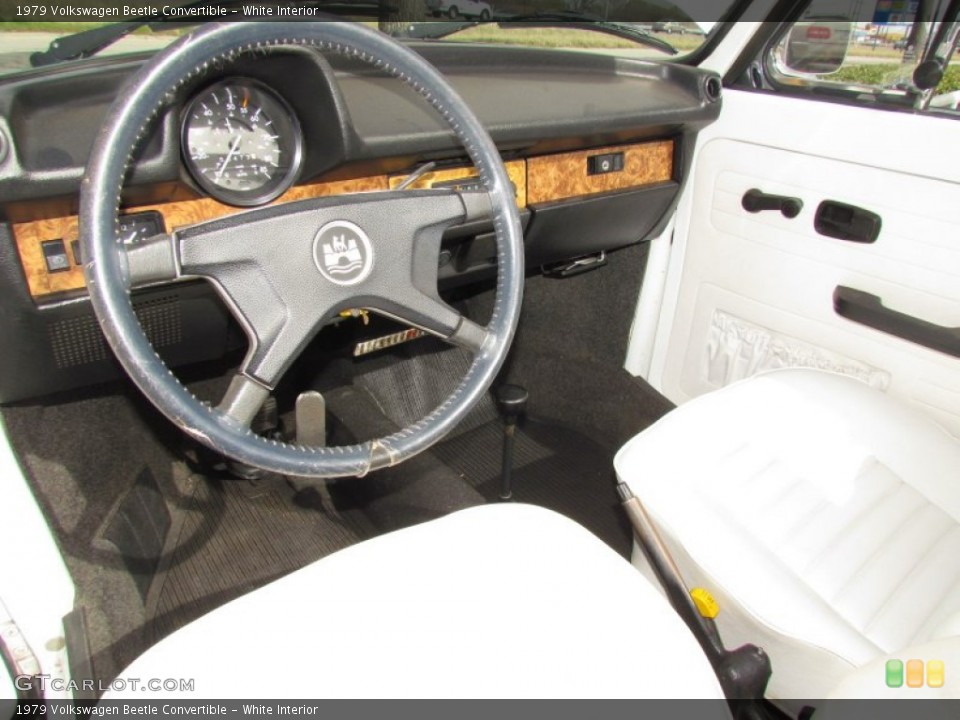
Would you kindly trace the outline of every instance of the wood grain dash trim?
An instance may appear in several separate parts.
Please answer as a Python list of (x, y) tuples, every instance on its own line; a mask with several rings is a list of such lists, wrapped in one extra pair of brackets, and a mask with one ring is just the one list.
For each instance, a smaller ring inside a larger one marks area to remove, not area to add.
[[(671, 180), (673, 176), (674, 141), (664, 140), (537, 157), (506, 162), (506, 170), (516, 189), (518, 207), (567, 199), (600, 193), (647, 186)], [(73, 215), (13, 224), (12, 229), (31, 295), (37, 299), (60, 293), (80, 290), (85, 287), (82, 269), (75, 261), (70, 246), (79, 237), (77, 216)], [(239, 212), (237, 208), (205, 198), (124, 208), (124, 214), (156, 209), (164, 216), (167, 231)], [(314, 183), (293, 188), (274, 202), (280, 203), (331, 195), (383, 190), (398, 186), (406, 175), (384, 175), (341, 181)], [(69, 270), (49, 274), (42, 252), (42, 243), (56, 238), (64, 241), (70, 260)], [(587, 174), (587, 158), (594, 154), (624, 152), (624, 171), (592, 176)], [(429, 187), (435, 183), (475, 176), (476, 170), (470, 167), (437, 170), (422, 177), (413, 187)]]
[[(84, 287), (84, 283), (82, 269), (75, 262), (70, 246), (72, 241), (78, 239), (78, 224), (76, 215), (15, 224), (12, 228), (30, 294), (35, 298), (56, 293), (74, 290)], [(47, 240), (63, 239), (70, 262), (69, 270), (49, 274), (42, 252), (41, 244)]]
[[(70, 248), (71, 241), (79, 239), (78, 218), (73, 215), (14, 224), (12, 229), (31, 296), (36, 299), (55, 294), (83, 289), (85, 285), (82, 268), (76, 263)], [(124, 215), (155, 209), (164, 216), (167, 231), (236, 213), (239, 209), (208, 198), (131, 207), (123, 209)], [(326, 196), (388, 189), (388, 178), (384, 175), (350, 180), (316, 183), (294, 187), (274, 202), (281, 203)], [(70, 261), (69, 270), (49, 274), (42, 252), (42, 243), (56, 238), (64, 241)]]
[[(531, 158), (527, 162), (527, 201), (529, 205), (550, 202), (606, 192), (642, 187), (668, 181), (673, 177), (674, 144), (671, 139), (637, 144), (616, 146)], [(624, 171), (600, 175), (587, 175), (587, 163), (590, 156), (617, 152), (624, 152)]]

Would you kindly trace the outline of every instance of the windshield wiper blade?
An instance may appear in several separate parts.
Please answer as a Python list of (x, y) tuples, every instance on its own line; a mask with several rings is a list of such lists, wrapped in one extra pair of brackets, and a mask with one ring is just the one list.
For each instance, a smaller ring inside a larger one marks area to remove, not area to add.
[(620, 38), (631, 40), (640, 44), (660, 50), (671, 55), (676, 55), (679, 51), (671, 44), (629, 23), (606, 20), (597, 16), (573, 11), (543, 11), (525, 15), (516, 15), (503, 19), (499, 24), (508, 21), (514, 23), (522, 23), (527, 27), (547, 27), (558, 28), (563, 27), (592, 30)]
[[(515, 24), (521, 24), (525, 27), (584, 29), (607, 34), (660, 50), (671, 55), (677, 55), (679, 51), (669, 43), (635, 26), (621, 22), (609, 21), (593, 15), (571, 11), (544, 11), (524, 15), (494, 13), (492, 21), (500, 27), (507, 28)], [(480, 20), (458, 20), (453, 21), (413, 23), (396, 34), (406, 38), (419, 39), (441, 39), (465, 29), (487, 23)]]
[(456, 20), (452, 21), (424, 21), (411, 23), (406, 27), (392, 33), (393, 36), (410, 39), (441, 39), (465, 29), (479, 25), (485, 21), (471, 20)]
[[(188, 21), (151, 15), (81, 31), (53, 40), (46, 50), (33, 53), (29, 59), (33, 68), (67, 61), (83, 59), (94, 55), (142, 27), (148, 27), (153, 30), (160, 28), (168, 29), (195, 25), (202, 21)], [(382, 12), (388, 9), (381, 0), (309, 0), (303, 4), (314, 6), (332, 16), (343, 15), (360, 15), (376, 17)], [(231, 0), (215, 3), (210, 0), (195, 0), (174, 6), (180, 8), (197, 8), (218, 5), (240, 5), (244, 0)], [(246, 0), (250, 4), (272, 4), (261, 2)]]

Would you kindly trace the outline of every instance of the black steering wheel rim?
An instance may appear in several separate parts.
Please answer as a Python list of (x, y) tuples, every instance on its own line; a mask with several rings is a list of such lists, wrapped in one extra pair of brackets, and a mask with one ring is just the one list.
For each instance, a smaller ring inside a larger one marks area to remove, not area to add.
[[(396, 464), (428, 448), (455, 427), (491, 385), (506, 356), (518, 321), (524, 275), (522, 233), (511, 183), (494, 144), (482, 125), (441, 74), (420, 56), (377, 31), (347, 22), (211, 23), (162, 50), (133, 77), (111, 109), (91, 151), (91, 159), (82, 182), (80, 220), (86, 279), (92, 303), (109, 344), (127, 373), (149, 400), (183, 431), (218, 452), (242, 462), (281, 474), (317, 478), (361, 476), (374, 469)], [(402, 80), (423, 96), (450, 125), (477, 169), (491, 206), (499, 262), (495, 304), (483, 344), (475, 350), (473, 362), (458, 387), (428, 416), (390, 436), (356, 445), (328, 448), (301, 447), (259, 437), (229, 415), (198, 400), (174, 377), (150, 344), (135, 315), (131, 299), (126, 250), (116, 240), (121, 188), (135, 148), (156, 114), (178, 87), (210, 66), (243, 52), (287, 45), (304, 45), (356, 57)]]

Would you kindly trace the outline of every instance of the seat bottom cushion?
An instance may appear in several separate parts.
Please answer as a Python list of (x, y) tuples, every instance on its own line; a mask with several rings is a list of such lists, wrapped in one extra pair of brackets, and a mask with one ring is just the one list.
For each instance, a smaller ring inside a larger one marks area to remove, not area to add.
[(960, 454), (957, 442), (934, 423), (857, 380), (815, 371), (785, 370), (762, 375), (688, 402), (623, 447), (615, 460), (618, 475), (644, 503), (676, 555), (688, 583), (708, 587), (721, 603), (720, 628), (728, 647), (748, 641), (765, 647), (775, 669), (768, 696), (775, 698), (823, 698), (843, 674), (885, 652), (953, 632), (960, 605), (960, 486), (955, 480)]
[[(227, 699), (266, 697), (352, 698), (683, 697), (722, 698), (720, 687), (697, 642), (657, 591), (627, 562), (581, 526), (549, 510), (521, 504), (499, 504), (473, 508), (354, 545), (215, 610), (160, 642), (135, 661), (122, 677), (195, 677), (198, 695)], [(704, 709), (724, 714), (722, 702)]]

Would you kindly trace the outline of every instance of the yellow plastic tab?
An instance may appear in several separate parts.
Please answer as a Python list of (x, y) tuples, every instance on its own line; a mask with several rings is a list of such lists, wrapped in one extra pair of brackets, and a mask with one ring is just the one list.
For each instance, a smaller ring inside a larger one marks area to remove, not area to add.
[(704, 588), (697, 587), (689, 592), (698, 610), (702, 616), (709, 619), (713, 619), (717, 617), (720, 610), (719, 606), (711, 594)]

